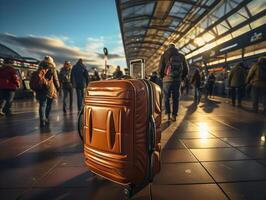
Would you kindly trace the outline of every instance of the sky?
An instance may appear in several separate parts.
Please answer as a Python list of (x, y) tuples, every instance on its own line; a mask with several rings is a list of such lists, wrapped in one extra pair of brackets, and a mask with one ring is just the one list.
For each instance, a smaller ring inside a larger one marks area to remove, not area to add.
[(95, 67), (100, 68), (104, 68), (103, 47), (107, 47), (109, 53), (108, 60), (108, 64), (126, 67), (126, 63), (115, 3), (115, 0), (0, 0), (0, 43), (14, 50), (23, 56), (41, 59), (46, 55), (52, 56), (59, 67), (65, 60), (69, 60), (74, 64), (78, 58), (83, 58), (85, 64), (91, 68)]

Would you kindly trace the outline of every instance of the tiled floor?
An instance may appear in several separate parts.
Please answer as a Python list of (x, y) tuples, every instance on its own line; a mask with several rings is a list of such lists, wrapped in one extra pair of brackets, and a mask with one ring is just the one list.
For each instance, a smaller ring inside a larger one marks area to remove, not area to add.
[[(245, 109), (234, 108), (227, 104), (221, 102), (217, 99), (200, 103), (197, 108), (188, 97), (181, 101), (180, 112), (176, 123), (162, 122), (163, 129), (162, 138), (162, 165), (161, 172), (155, 177), (151, 187), (151, 195), (153, 200), (230, 200), (266, 200), (266, 145), (265, 141), (266, 129), (266, 116), (249, 112)], [(103, 200), (108, 199), (120, 200), (123, 196), (123, 187), (97, 176), (93, 176), (87, 169), (83, 161), (82, 146), (76, 130), (77, 116), (76, 112), (64, 114), (61, 110), (61, 104), (54, 103), (50, 128), (44, 131), (39, 131), (37, 115), (37, 104), (29, 101), (20, 101), (14, 103), (14, 115), (9, 118), (0, 118), (0, 200), (25, 199), (70, 199)], [(150, 200), (149, 186), (145, 188), (132, 198), (136, 200)]]

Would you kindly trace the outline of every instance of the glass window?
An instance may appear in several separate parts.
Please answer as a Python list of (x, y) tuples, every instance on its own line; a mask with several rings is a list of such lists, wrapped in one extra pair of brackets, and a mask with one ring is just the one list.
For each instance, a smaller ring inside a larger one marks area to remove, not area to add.
[(140, 47), (141, 45), (141, 43), (132, 43), (128, 45), (126, 46), (128, 47)]
[(185, 54), (185, 53), (182, 49), (179, 51), (183, 54)]
[(203, 41), (204, 39), (207, 43), (208, 42), (215, 38), (216, 37), (212, 34), (208, 32), (206, 32), (206, 33), (202, 35)]
[(145, 30), (140, 30), (136, 31), (126, 31), (125, 34), (126, 37), (135, 36), (140, 36), (145, 34)]
[(206, 18), (203, 22), (201, 22), (200, 26), (202, 27), (200, 28), (206, 29), (208, 26), (208, 20)]
[(251, 23), (252, 30), (253, 29), (254, 29), (264, 24), (266, 24), (266, 16), (264, 16)]
[(251, 1), (248, 5), (247, 3), (247, 6), (249, 10), (252, 15), (256, 15), (257, 14), (263, 10), (266, 9), (266, 1), (264, 0), (255, 0)]
[(193, 33), (195, 32), (193, 32), (189, 34), (188, 37), (188, 38), (193, 39), (197, 36)]
[(217, 17), (218, 18), (220, 18), (225, 15), (225, 4), (223, 4), (217, 8), (213, 13), (213, 15)]
[(251, 30), (249, 25), (247, 25), (237, 30), (232, 33), (233, 37), (236, 37), (241, 35)]
[(172, 27), (176, 28), (180, 22), (179, 20), (173, 20), (171, 24), (170, 23), (170, 27)]
[(145, 26), (143, 27), (148, 26), (149, 20), (148, 19), (146, 20), (139, 20), (126, 23), (124, 23), (124, 28), (127, 28), (125, 29), (129, 28), (140, 27)]
[(168, 37), (171, 33), (166, 31), (166, 32), (163, 33), (163, 37)]
[(204, 30), (205, 32), (205, 29), (199, 26), (197, 27), (196, 28), (196, 33), (197, 35), (203, 32)]
[(249, 18), (249, 16), (245, 8), (243, 8), (239, 10), (238, 13), (244, 17), (247, 18)]
[(194, 39), (194, 43), (198, 45), (199, 46), (201, 46), (205, 44), (205, 42), (202, 37), (198, 37)]
[(179, 2), (175, 2), (170, 11), (170, 14), (168, 15), (173, 16), (177, 16), (183, 18), (191, 8), (192, 6), (192, 5)]
[(187, 49), (188, 48), (191, 50), (193, 50), (197, 48), (192, 44), (191, 43), (187, 45)]
[(180, 50), (186, 54), (191, 51), (185, 47), (184, 47)]
[(132, 7), (127, 8), (122, 11), (122, 18), (124, 19), (128, 17), (137, 16), (147, 15), (151, 15), (153, 11), (155, 3), (153, 2), (143, 5), (140, 5)]
[[(231, 7), (230, 8), (230, 9), (234, 9), (238, 4), (239, 6), (239, 2), (240, 3), (244, 0), (229, 0), (227, 4), (227, 6)], [(227, 8), (228, 11), (228, 7)]]
[(233, 27), (245, 21), (246, 19), (246, 18), (240, 15), (238, 14), (240, 13), (236, 13), (234, 14), (228, 18), (228, 20), (231, 26)]
[(230, 27), (226, 21), (224, 21), (219, 24), (228, 30), (230, 30)]
[(211, 5), (212, 3), (213, 5), (214, 0), (208, 0), (206, 3), (207, 6)]
[(197, 17), (201, 15), (201, 14), (206, 10), (202, 8), (200, 9), (199, 9), (198, 13), (196, 15)]

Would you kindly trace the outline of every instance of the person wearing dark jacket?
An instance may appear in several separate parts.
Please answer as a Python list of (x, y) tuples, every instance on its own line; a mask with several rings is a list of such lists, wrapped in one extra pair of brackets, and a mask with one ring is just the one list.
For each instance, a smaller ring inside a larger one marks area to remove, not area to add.
[(197, 105), (198, 104), (200, 103), (201, 95), (201, 74), (199, 69), (198, 66), (195, 70), (195, 71), (191, 80), (191, 84), (195, 85), (194, 86), (194, 101)]
[[(20, 86), (20, 82), (15, 69), (12, 65), (12, 60), (8, 59), (6, 59), (4, 60), (4, 64), (0, 69), (0, 116), (9, 115), (11, 114), (11, 108), (12, 104), (15, 94), (16, 89)], [(5, 112), (2, 111), (4, 110)]]
[(232, 105), (235, 106), (236, 104), (236, 95), (237, 97), (238, 105), (236, 106), (241, 107), (242, 97), (243, 99), (245, 88), (246, 71), (244, 68), (244, 63), (238, 63), (231, 71), (229, 75), (228, 81), (228, 85), (231, 89)]
[(213, 97), (213, 91), (215, 83), (216, 78), (214, 74), (215, 73), (211, 73), (208, 77), (207, 79), (206, 88), (206, 98), (211, 97), (209, 98)]
[(46, 71), (45, 78), (47, 80), (47, 84), (44, 89), (43, 89), (36, 91), (36, 97), (39, 102), (39, 108), (40, 126), (41, 128), (46, 126), (49, 125), (49, 115), (52, 108), (52, 105), (53, 99), (57, 98), (57, 92), (60, 88), (60, 85), (59, 80), (57, 74), (56, 67), (52, 57), (48, 56), (45, 56), (44, 60), (40, 62), (39, 67), (39, 69), (42, 69)]
[(119, 67), (118, 65), (114, 73), (113, 74), (113, 78), (116, 79), (121, 79), (123, 75), (123, 73), (120, 69), (120, 65)]
[(258, 62), (253, 65), (249, 71), (246, 82), (248, 83), (246, 84), (251, 84), (252, 88), (253, 110), (253, 111), (258, 112), (259, 100), (259, 98), (262, 98), (263, 102), (264, 110), (265, 115), (266, 113), (266, 57), (262, 57), (258, 59)]
[(100, 75), (99, 77), (99, 73), (95, 67), (93, 77), (93, 81), (97, 81), (101, 80)]
[(157, 72), (155, 71), (153, 72), (152, 73), (152, 74), (150, 78), (150, 81), (156, 84), (161, 87), (162, 87), (162, 84), (160, 78), (158, 76)]
[(78, 111), (81, 111), (83, 104), (84, 90), (87, 86), (89, 82), (88, 73), (87, 69), (86, 71), (86, 67), (83, 63), (82, 59), (79, 59), (77, 63), (73, 66), (71, 73), (71, 81), (73, 85), (74, 88), (76, 88), (77, 100)]
[(71, 65), (69, 61), (65, 61), (64, 66), (61, 68), (59, 76), (61, 85), (63, 90), (63, 112), (66, 113), (67, 111), (66, 107), (67, 107), (66, 101), (69, 94), (69, 107), (70, 111), (72, 111), (73, 95), (73, 90), (71, 80)]
[[(187, 76), (188, 72), (188, 66), (185, 58), (183, 54), (179, 53), (174, 44), (170, 44), (167, 50), (165, 51), (161, 57), (160, 61), (159, 72), (160, 76), (163, 81), (163, 86), (165, 109), (166, 115), (167, 113), (168, 120), (173, 119), (171, 120), (176, 121), (176, 117), (178, 113), (179, 106), (180, 86), (182, 80)], [(172, 115), (171, 117), (170, 104), (170, 99), (172, 93), (173, 103)]]

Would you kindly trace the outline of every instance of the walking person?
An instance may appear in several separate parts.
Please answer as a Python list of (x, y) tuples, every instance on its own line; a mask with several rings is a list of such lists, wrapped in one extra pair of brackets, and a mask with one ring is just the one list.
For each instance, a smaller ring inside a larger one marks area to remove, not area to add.
[(242, 63), (238, 63), (231, 71), (229, 75), (228, 81), (228, 85), (231, 89), (231, 93), (232, 103), (233, 106), (236, 106), (236, 97), (238, 102), (237, 106), (240, 107), (242, 106), (241, 102), (245, 92), (245, 85), (246, 75), (246, 71), (244, 68), (244, 63), (240, 62)]
[(114, 73), (113, 74), (113, 78), (116, 79), (121, 79), (123, 77), (123, 73), (120, 69), (120, 66), (118, 65)]
[(207, 79), (206, 88), (206, 93), (207, 91), (206, 96), (206, 98), (210, 97), (209, 98), (213, 97), (213, 91), (215, 83), (216, 78), (214, 74), (215, 73), (211, 73), (208, 77)]
[[(179, 107), (180, 85), (182, 80), (187, 76), (188, 72), (188, 67), (187, 63), (183, 54), (179, 53), (174, 44), (170, 44), (168, 48), (163, 54), (160, 61), (159, 72), (160, 76), (163, 80), (164, 104), (165, 102), (165, 112), (168, 118), (168, 120), (176, 121), (176, 118), (178, 113)], [(172, 115), (171, 117), (170, 102), (170, 98), (172, 94), (173, 105), (172, 103)]]
[(196, 67), (195, 71), (192, 77), (191, 84), (195, 85), (194, 86), (194, 102), (195, 104), (199, 104), (200, 103), (201, 95), (201, 74), (199, 68), (200, 67)]
[(89, 82), (88, 73), (87, 69), (86, 71), (86, 67), (83, 63), (82, 59), (79, 59), (77, 63), (73, 66), (71, 73), (71, 81), (73, 86), (76, 90), (77, 100), (78, 111), (80, 112), (82, 108), (83, 104), (84, 92), (84, 90), (87, 86)]
[(158, 87), (159, 85), (161, 89), (162, 85), (160, 78), (159, 79), (158, 75), (156, 71), (153, 71), (151, 77), (150, 76), (150, 81), (158, 85)]
[(189, 78), (190, 77), (186, 76), (183, 82), (184, 86), (183, 84), (182, 93), (183, 95), (184, 89), (186, 93), (184, 94), (188, 95), (189, 93), (190, 85)]
[(67, 104), (66, 102), (69, 95), (69, 110), (72, 111), (73, 97), (73, 89), (71, 81), (71, 69), (72, 67), (69, 61), (65, 61), (64, 66), (61, 68), (59, 76), (61, 85), (62, 86), (63, 94), (63, 112), (66, 113), (67, 111)]
[(264, 109), (264, 114), (266, 114), (266, 57), (262, 57), (258, 59), (258, 62), (253, 65), (249, 71), (247, 78), (247, 84), (251, 84), (252, 88), (252, 94), (253, 106), (253, 110), (254, 112), (258, 112), (259, 106), (259, 98), (262, 98)]
[(93, 81), (97, 81), (101, 80), (100, 75), (99, 77), (99, 73), (95, 67), (93, 77)]
[[(31, 88), (35, 88), (36, 93), (36, 97), (39, 102), (39, 108), (40, 126), (41, 128), (45, 127), (49, 125), (49, 118), (50, 112), (52, 108), (53, 99), (57, 98), (57, 92), (60, 88), (60, 85), (57, 73), (55, 64), (52, 57), (48, 56), (45, 56), (44, 60), (40, 62), (38, 70), (36, 73), (32, 74), (31, 83), (30, 81)], [(35, 77), (38, 77), (36, 76), (41, 77), (42, 84), (38, 86), (38, 83), (33, 81)]]
[(11, 115), (11, 108), (13, 100), (15, 96), (15, 92), (18, 87), (19, 89), (20, 83), (20, 82), (17, 74), (15, 69), (12, 65), (12, 60), (10, 59), (6, 59), (4, 60), (4, 64), (0, 69), (0, 116), (9, 115)]

